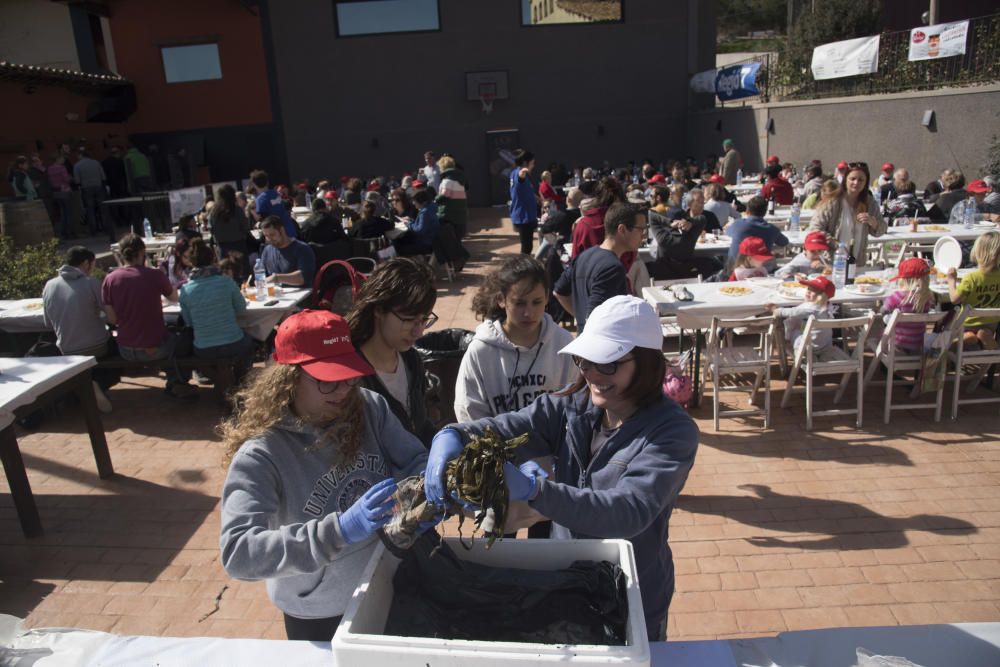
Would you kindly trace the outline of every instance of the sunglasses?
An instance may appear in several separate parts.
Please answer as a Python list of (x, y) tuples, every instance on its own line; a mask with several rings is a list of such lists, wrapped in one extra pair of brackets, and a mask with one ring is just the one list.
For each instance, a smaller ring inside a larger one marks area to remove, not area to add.
[(581, 358), (574, 355), (572, 358), (575, 365), (579, 368), (581, 372), (587, 372), (592, 368), (602, 375), (609, 376), (614, 375), (617, 371), (620, 365), (634, 360), (634, 357), (623, 358), (613, 362), (600, 364), (596, 364)]
[(867, 171), (868, 167), (867, 163), (863, 162), (852, 162), (848, 164), (848, 169), (861, 169)]
[(362, 379), (359, 377), (349, 379), (340, 381), (322, 381), (312, 378), (316, 382), (318, 389), (321, 394), (332, 394), (343, 385), (350, 387), (356, 387)]
[(390, 311), (400, 322), (407, 326), (412, 326), (418, 324), (423, 328), (431, 328), (440, 318), (433, 312), (424, 318), (406, 318), (401, 316), (394, 311)]

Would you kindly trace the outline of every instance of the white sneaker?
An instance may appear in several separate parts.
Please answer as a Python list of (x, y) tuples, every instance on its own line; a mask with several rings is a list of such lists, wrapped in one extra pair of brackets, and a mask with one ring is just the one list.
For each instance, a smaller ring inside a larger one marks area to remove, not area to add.
[(112, 412), (112, 404), (95, 380), (92, 384), (96, 402), (99, 411), (106, 414)]

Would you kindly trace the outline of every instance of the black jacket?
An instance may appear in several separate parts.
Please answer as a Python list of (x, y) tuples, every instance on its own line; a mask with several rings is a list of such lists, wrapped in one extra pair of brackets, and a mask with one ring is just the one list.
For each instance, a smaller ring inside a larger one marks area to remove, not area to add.
[(308, 243), (327, 244), (347, 237), (340, 220), (327, 211), (320, 211), (312, 214), (301, 226), (300, 239)]
[[(705, 227), (705, 216), (700, 216), (690, 221), (692, 225), (690, 229), (685, 232), (671, 228), (670, 224), (680, 216), (669, 210), (665, 215), (651, 209), (648, 214), (649, 227), (657, 244), (657, 259), (688, 260), (694, 255), (694, 249), (698, 239)], [(678, 212), (683, 213), (679, 208)]]
[[(379, 394), (385, 398), (393, 412), (405, 429), (415, 435), (428, 449), (436, 431), (427, 414), (426, 397), (427, 384), (424, 367), (419, 353), (413, 348), (401, 354), (409, 379), (409, 392), (408, 399), (410, 410), (408, 415), (404, 406), (392, 396), (377, 374), (364, 376), (361, 381), (361, 386)], [(364, 358), (363, 352), (358, 348), (358, 353)]]

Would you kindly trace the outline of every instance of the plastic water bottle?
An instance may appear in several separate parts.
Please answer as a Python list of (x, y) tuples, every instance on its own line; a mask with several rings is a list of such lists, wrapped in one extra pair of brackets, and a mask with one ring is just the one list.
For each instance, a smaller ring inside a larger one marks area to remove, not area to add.
[(965, 202), (965, 208), (963, 214), (963, 221), (965, 229), (971, 229), (975, 226), (976, 206), (975, 198), (970, 196)]
[(144, 236), (147, 241), (153, 239), (153, 233), (152, 229), (151, 224), (148, 218), (144, 218), (143, 222)]
[(738, 186), (742, 185), (743, 177), (743, 172), (741, 168), (737, 170), (736, 177), (736, 185)]
[(789, 230), (793, 232), (798, 232), (800, 228), (801, 208), (799, 203), (796, 200), (792, 205), (790, 215)]
[(845, 288), (847, 277), (848, 252), (845, 243), (840, 243), (834, 257), (833, 266), (833, 280), (835, 287), (839, 290)]
[(882, 211), (881, 192), (881, 188), (876, 185), (872, 191), (873, 198), (875, 202), (877, 210), (881, 213)]
[(257, 300), (260, 301), (264, 301), (267, 295), (266, 286), (266, 273), (262, 261), (259, 257), (254, 266), (254, 278)]

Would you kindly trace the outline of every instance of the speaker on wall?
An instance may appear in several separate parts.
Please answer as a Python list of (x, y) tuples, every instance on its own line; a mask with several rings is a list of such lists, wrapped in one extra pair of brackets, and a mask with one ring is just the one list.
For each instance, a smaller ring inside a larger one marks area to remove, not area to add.
[(766, 123), (766, 129), (768, 133), (774, 133), (774, 128), (775, 126), (774, 119), (769, 117)]
[(929, 128), (934, 124), (935, 116), (934, 110), (926, 110), (923, 115), (922, 120), (922, 125)]

